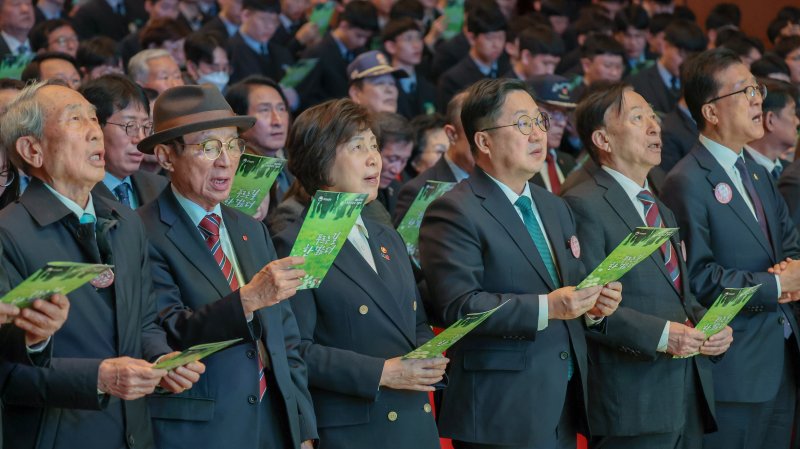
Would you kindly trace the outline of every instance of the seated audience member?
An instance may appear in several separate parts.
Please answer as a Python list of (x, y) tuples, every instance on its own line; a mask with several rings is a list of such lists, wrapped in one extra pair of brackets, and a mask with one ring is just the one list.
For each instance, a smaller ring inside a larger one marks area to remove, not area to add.
[(741, 32), (737, 31), (723, 40), (721, 40), (722, 34), (718, 35), (718, 41), (717, 46), (727, 48), (735, 52), (746, 66), (751, 67), (752, 63), (762, 58), (765, 50), (762, 42), (757, 38), (748, 36)]
[[(140, 49), (163, 49), (169, 52), (179, 67), (184, 67), (185, 63), (184, 44), (185, 39), (191, 32), (190, 28), (176, 20), (172, 19), (161, 18), (149, 22), (141, 31), (139, 37)], [(123, 54), (123, 61), (137, 52), (137, 51), (127, 55)]]
[(653, 60), (657, 59), (661, 55), (664, 39), (664, 32), (666, 28), (676, 17), (670, 13), (659, 13), (651, 16), (650, 21), (649, 32), (647, 38), (648, 43), (646, 51), (647, 58)]
[(410, 125), (413, 131), (414, 135), (412, 151), (407, 164), (401, 175), (402, 183), (414, 178), (437, 163), (447, 150), (449, 146), (449, 142), (447, 134), (444, 129), (446, 122), (442, 115), (436, 113), (429, 115), (420, 115), (411, 120)]
[(739, 30), (741, 23), (741, 10), (735, 3), (717, 3), (708, 14), (705, 21), (705, 27), (707, 35), (708, 49), (714, 48), (717, 41), (717, 35), (728, 30)]
[(551, 29), (542, 25), (537, 25), (523, 30), (517, 37), (518, 55), (511, 58), (511, 69), (505, 77), (510, 78), (515, 78), (525, 81), (529, 81), (534, 77), (542, 75), (552, 75), (565, 51), (563, 40)]
[(218, 14), (207, 22), (201, 27), (200, 32), (204, 34), (214, 33), (223, 45), (227, 44), (228, 39), (236, 34), (241, 24), (241, 18), (242, 0), (218, 0), (219, 10)]
[(405, 168), (411, 154), (413, 146), (413, 131), (408, 120), (398, 114), (389, 112), (372, 113), (377, 132), (379, 149), (382, 161), (377, 199), (384, 206), (392, 217), (398, 194), (401, 186), (399, 178)]
[(782, 158), (787, 149), (795, 147), (798, 140), (798, 127), (800, 123), (797, 113), (798, 90), (795, 86), (781, 81), (766, 79), (762, 79), (758, 81), (766, 87), (768, 94), (763, 100), (761, 106), (762, 113), (761, 122), (764, 128), (764, 136), (749, 143), (745, 148), (754, 161), (765, 168), (776, 182), (790, 163)]
[(119, 0), (113, 3), (106, 0), (84, 0), (72, 18), (74, 27), (80, 39), (87, 39), (99, 35), (107, 36), (119, 42), (133, 29), (141, 28), (147, 20), (147, 13), (144, 7), (144, 2), (137, 0)]
[(190, 78), (197, 84), (212, 84), (222, 92), (224, 92), (228, 84), (232, 70), (229, 61), (226, 50), (221, 44), (218, 37), (213, 34), (206, 34), (197, 32), (188, 36), (184, 43), (184, 51), (186, 59), (186, 71)]
[[(323, 281), (317, 288), (299, 291), (290, 299), (300, 330), (300, 353), (308, 366), (308, 382), (317, 416), (321, 444), (334, 448), (373, 449), (440, 448), (439, 439), (427, 393), (442, 379), (447, 362), (446, 358), (414, 360), (401, 357), (432, 337), (404, 244), (394, 229), (364, 216), (362, 211)], [(292, 128), (288, 143), (290, 168), (309, 195), (322, 190), (368, 194), (367, 201), (376, 201), (382, 162), (369, 111), (348, 99), (332, 100), (311, 108), (298, 116)], [(279, 255), (288, 255), (303, 222), (301, 218), (274, 238)], [(353, 314), (360, 319), (344, 320), (342, 313)]]
[(116, 44), (112, 39), (105, 36), (98, 36), (81, 42), (78, 48), (76, 59), (82, 78), (84, 82), (94, 79), (107, 74), (124, 74), (122, 62)]
[[(144, 0), (144, 7), (148, 14), (148, 19), (144, 26), (132, 31), (119, 42), (119, 50), (123, 60), (123, 64), (127, 64), (131, 57), (140, 51), (150, 47), (142, 47), (141, 41), (144, 30), (151, 28), (157, 22), (164, 24), (163, 20), (170, 20), (174, 21), (177, 19), (179, 12), (178, 8), (179, 4), (179, 0)], [(174, 32), (180, 29), (181, 33), (186, 33), (190, 32), (185, 23), (170, 22), (167, 24), (175, 29), (166, 32)]]
[(155, 199), (168, 183), (165, 177), (139, 170), (144, 155), (137, 148), (138, 143), (144, 138), (150, 135), (152, 128), (149, 102), (141, 87), (123, 75), (106, 75), (83, 85), (79, 92), (96, 108), (97, 118), (103, 132), (105, 169), (106, 173), (102, 182), (93, 189), (94, 193), (118, 201), (131, 209), (135, 209)]
[[(18, 201), (0, 212), (0, 233), (3, 247), (2, 266), (8, 277), (8, 286), (14, 287), (51, 261), (113, 264), (112, 270), (70, 293), (70, 319), (53, 335), (54, 343), (49, 351), (53, 366), (70, 375), (65, 380), (81, 392), (89, 385), (95, 389), (96, 410), (71, 410), (52, 404), (6, 406), (3, 417), (6, 425), (5, 443), (11, 448), (58, 447), (65, 442), (80, 442), (81, 447), (102, 449), (125, 447), (132, 442), (147, 448), (154, 445), (150, 417), (144, 397), (160, 386), (174, 393), (190, 389), (205, 367), (197, 361), (170, 371), (153, 368), (153, 361), (176, 355), (168, 345), (165, 333), (154, 321), (157, 313), (153, 295), (145, 231), (136, 214), (101, 196), (91, 194), (91, 189), (104, 177), (103, 136), (95, 116), (94, 107), (77, 92), (63, 86), (40, 82), (28, 86), (19, 94), (0, 118), (3, 148), (8, 148), (11, 161), (32, 176), (32, 181)], [(64, 405), (81, 404), (88, 408), (86, 399), (74, 398)], [(59, 385), (41, 385), (39, 391), (44, 392)]]
[(663, 116), (661, 127), (661, 137), (662, 141), (661, 150), (661, 163), (658, 165), (663, 175), (667, 174), (677, 163), (681, 159), (689, 153), (694, 145), (699, 135), (697, 126), (688, 109), (685, 98), (682, 96), (673, 110)]
[(789, 68), (790, 72), (790, 79), (793, 84), (800, 85), (800, 35), (788, 37), (779, 41), (774, 48), (774, 52), (783, 59)]
[(396, 113), (398, 106), (398, 80), (408, 76), (404, 70), (392, 67), (384, 54), (378, 51), (369, 51), (358, 56), (347, 68), (350, 85), (348, 95), (354, 102), (365, 107), (373, 114), (383, 112)]
[(540, 2), (539, 13), (543, 15), (548, 21), (553, 31), (561, 37), (563, 37), (570, 24), (570, 18), (573, 14), (570, 10), (570, 6), (566, 0), (544, 0)]
[(753, 63), (750, 68), (753, 75), (759, 78), (769, 78), (791, 83), (791, 73), (789, 67), (784, 60), (784, 59), (772, 52), (767, 52), (761, 58)]
[[(461, 31), (454, 36), (446, 39), (441, 39), (433, 44), (433, 57), (431, 62), (430, 81), (437, 81), (443, 73), (455, 65), (465, 57), (469, 53), (470, 45), (465, 33), (467, 33), (463, 25)], [(465, 0), (464, 4), (462, 24), (467, 23), (470, 10), (476, 7), (479, 3), (486, 2), (488, 8), (497, 8), (495, 0)]]
[(306, 383), (306, 366), (298, 352), (300, 338), (290, 304), (283, 300), (293, 295), (305, 272), (292, 268), (305, 262), (301, 256), (277, 260), (265, 225), (220, 203), (229, 197), (233, 177), (246, 144), (238, 135), (253, 126), (255, 117), (235, 115), (216, 87), (190, 85), (169, 89), (156, 100), (154, 110), (154, 133), (138, 143), (141, 151), (155, 154), (163, 168), (169, 173), (170, 184), (154, 201), (138, 210), (150, 238), (150, 261), (160, 314), (158, 320), (175, 346), (184, 349), (200, 343), (242, 338), (243, 344), (207, 357), (208, 375), (202, 378), (197, 388), (170, 398), (150, 397), (157, 447), (311, 448), (311, 440), (317, 439), (316, 423)]
[(302, 218), (303, 210), (311, 204), (311, 198), (305, 191), (300, 183), (295, 178), (295, 180), (285, 194), (282, 200), (271, 214), (267, 218), (267, 225), (271, 235), (276, 235), (281, 232), (289, 226)]
[(797, 228), (800, 232), (800, 158), (789, 164), (778, 181), (778, 187), (780, 192), (787, 204), (791, 217)]
[(32, 48), (30, 40), (28, 36), (35, 23), (33, 7), (31, 0), (4, 1), (0, 2), (0, 62), (8, 57), (32, 56)]
[(582, 53), (582, 47), (588, 43), (595, 35), (605, 35), (613, 38), (614, 22), (603, 13), (598, 13), (596, 7), (595, 9), (581, 10), (579, 17), (573, 24), (569, 34), (574, 37), (574, 44), (570, 47), (570, 51), (563, 56), (556, 67), (555, 73), (569, 78), (573, 76), (582, 74), (582, 67), (581, 63)]
[(572, 95), (578, 101), (586, 94), (593, 84), (600, 83), (611, 83), (620, 81), (624, 70), (624, 47), (612, 37), (600, 34), (591, 36), (581, 48), (581, 57), (580, 62), (582, 69), (583, 75), (576, 78), (577, 86), (573, 88)]
[[(800, 35), (800, 14), (797, 7), (787, 7), (789, 6), (783, 8), (773, 20), (769, 24), (766, 31), (770, 43), (774, 45), (778, 43), (782, 39), (794, 35)], [(787, 14), (782, 14), (783, 11)]]
[(560, 194), (562, 184), (569, 173), (574, 169), (576, 164), (573, 156), (559, 150), (568, 121), (568, 117), (572, 115), (576, 105), (569, 89), (569, 80), (559, 75), (544, 75), (535, 77), (529, 81), (533, 97), (543, 114), (547, 114), (549, 121), (549, 128), (547, 132), (547, 144), (545, 161), (539, 172), (531, 178), (531, 182), (544, 188), (556, 195)]
[(631, 6), (622, 10), (615, 16), (614, 21), (615, 28), (614, 36), (623, 46), (625, 53), (625, 68), (624, 77), (634, 75), (642, 70), (652, 66), (653, 62), (647, 59), (646, 51), (647, 43), (647, 36), (649, 28), (649, 17), (646, 11), (641, 7), (632, 4)]
[(79, 89), (81, 82), (81, 78), (77, 69), (77, 64), (74, 58), (64, 53), (56, 52), (47, 52), (37, 54), (23, 70), (21, 76), (22, 81), (28, 81), (35, 80), (40, 81), (55, 80), (59, 80), (72, 89)]
[(58, 19), (56, 20), (50, 20), (37, 24), (31, 31), (30, 38), (32, 49), (37, 52), (58, 52), (65, 53), (75, 58), (79, 44), (77, 35), (68, 21), (64, 19)]
[(279, 0), (243, 0), (242, 7), (242, 23), (237, 34), (229, 39), (227, 49), (232, 67), (231, 82), (234, 83), (251, 75), (262, 75), (279, 81), (283, 76), (287, 67), (294, 63), (294, 58), (289, 50), (273, 41), (272, 38), (279, 24), (280, 4)]
[(168, 51), (161, 49), (146, 49), (133, 56), (128, 64), (128, 74), (136, 83), (145, 88), (149, 88), (153, 89), (160, 94), (169, 88), (184, 85), (183, 79), (180, 68), (173, 57)]
[(309, 46), (315, 45), (320, 42), (322, 37), (316, 23), (307, 21), (306, 16), (310, 9), (312, 3), (308, 0), (280, 0), (281, 12), (279, 16), (280, 23), (273, 37), (274, 42), (288, 49), (296, 59), (302, 51)]
[(436, 90), (434, 85), (423, 75), (418, 72), (417, 68), (422, 61), (424, 45), (422, 31), (416, 20), (406, 17), (389, 21), (383, 29), (382, 37), (383, 45), (391, 59), (391, 66), (397, 69), (402, 69), (407, 76), (398, 80), (398, 100), (397, 112), (409, 119), (421, 114), (426, 114), (435, 111)]

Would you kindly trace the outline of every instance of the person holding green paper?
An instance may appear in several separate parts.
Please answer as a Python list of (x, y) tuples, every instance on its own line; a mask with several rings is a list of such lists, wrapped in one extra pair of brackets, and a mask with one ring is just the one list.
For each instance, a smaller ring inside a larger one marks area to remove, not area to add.
[[(589, 418), (593, 435), (590, 446), (594, 448), (702, 448), (702, 434), (716, 430), (710, 357), (719, 356), (727, 350), (733, 340), (732, 329), (728, 327), (709, 338), (694, 327), (707, 311), (691, 292), (680, 239), (676, 234), (669, 241), (622, 277), (625, 299), (615, 314), (608, 317), (605, 332), (587, 333), (590, 354), (589, 379), (593, 387), (589, 392)], [(647, 175), (661, 160), (661, 129), (653, 108), (629, 85), (618, 83), (591, 94), (580, 103), (576, 112), (577, 129), (585, 147), (600, 167), (590, 179), (567, 192), (564, 197), (574, 212), (582, 255), (588, 269), (596, 267), (638, 226), (677, 228), (676, 218), (650, 190)], [(702, 356), (676, 360), (672, 356), (689, 356), (699, 352)]]
[[(368, 218), (361, 213), (332, 266), (318, 288), (299, 291), (290, 301), (295, 312), (301, 335), (300, 352), (308, 366), (308, 380), (317, 416), (321, 449), (409, 449), (439, 449), (439, 439), (427, 393), (441, 380), (448, 360), (442, 357), (424, 360), (405, 360), (400, 358), (433, 337), (421, 302), (408, 256), (401, 238), (393, 228)], [(287, 144), (290, 169), (311, 196), (319, 190), (368, 194), (368, 201), (375, 201), (380, 183), (381, 159), (369, 112), (349, 99), (329, 101), (309, 109), (296, 118)], [(274, 237), (278, 254), (289, 255), (303, 222), (302, 218)]]

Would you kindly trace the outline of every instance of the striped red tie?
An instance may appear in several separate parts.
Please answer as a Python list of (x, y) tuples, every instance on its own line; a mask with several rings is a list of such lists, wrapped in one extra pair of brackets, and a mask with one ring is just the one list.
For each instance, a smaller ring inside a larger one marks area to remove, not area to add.
[(546, 156), (546, 162), (551, 189), (550, 189), (552, 193), (556, 195), (560, 195), (561, 187), (561, 182), (558, 175), (557, 163), (556, 154), (555, 150), (549, 150)]
[[(204, 236), (207, 245), (223, 275), (226, 279), (232, 291), (238, 290), (239, 286), (232, 264), (225, 254), (222, 248), (219, 234), (221, 219), (219, 215), (211, 213), (204, 217), (199, 224), (199, 229)], [(263, 363), (261, 357), (261, 351), (257, 352), (259, 376), (259, 401), (263, 399), (267, 387)]]
[[(682, 286), (678, 261), (673, 246), (669, 240), (662, 245), (661, 250), (665, 260), (665, 266), (676, 289), (680, 292)], [(644, 204), (646, 222), (649, 227), (662, 227), (662, 221), (659, 213), (658, 206), (652, 193), (647, 190), (643, 190), (636, 196)]]

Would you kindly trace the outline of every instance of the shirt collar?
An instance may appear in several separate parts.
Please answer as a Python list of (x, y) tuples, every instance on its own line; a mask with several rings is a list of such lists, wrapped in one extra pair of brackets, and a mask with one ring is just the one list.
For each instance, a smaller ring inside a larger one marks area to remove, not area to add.
[(48, 190), (54, 194), (56, 198), (76, 216), (80, 220), (84, 214), (88, 214), (92, 216), (96, 222), (97, 216), (93, 204), (93, 200), (91, 194), (90, 195), (85, 209), (72, 200), (61, 194), (54, 189), (47, 183), (43, 183)]
[(268, 41), (263, 43), (256, 40), (249, 36), (244, 32), (240, 31), (240, 35), (241, 35), (246, 45), (251, 49), (258, 54), (261, 54), (261, 44), (268, 44)]
[(222, 219), (221, 207), (217, 203), (211, 211), (207, 211), (201, 206), (185, 197), (176, 189), (174, 185), (171, 185), (172, 190), (178, 202), (185, 212), (189, 215), (190, 219), (195, 226), (199, 226), (200, 223), (208, 214), (213, 213), (219, 215), (221, 221)]
[(292, 20), (282, 13), (279, 15), (279, 19), (281, 23), (285, 30), (290, 30), (294, 24)]
[(619, 172), (607, 166), (604, 165), (600, 167), (609, 174), (623, 189), (628, 196), (633, 200), (637, 202), (639, 201), (637, 197), (642, 190), (647, 190), (651, 192), (646, 178), (644, 186), (639, 186), (636, 182)]
[(720, 144), (712, 140), (701, 134), (700, 134), (699, 139), (700, 143), (705, 146), (718, 163), (727, 170), (730, 169), (734, 169), (736, 163), (741, 154), (738, 154), (731, 149)]
[(121, 3), (125, 0), (106, 0), (106, 2), (110, 5), (112, 9), (116, 11), (117, 5)]
[(349, 49), (343, 43), (332, 34), (330, 34), (331, 37), (337, 45), (342, 56), (342, 57), (346, 59), (347, 53), (348, 55)]
[(230, 37), (236, 34), (236, 33), (239, 29), (239, 26), (233, 23), (228, 21), (223, 17), (219, 14), (219, 18), (225, 27), (228, 35)]
[(453, 174), (457, 183), (469, 177), (469, 173), (464, 170), (452, 161), (446, 151), (443, 157), (444, 157), (445, 161)]
[[(667, 88), (671, 88), (673, 75), (659, 62), (657, 62), (656, 65), (658, 72)], [(680, 87), (680, 80), (678, 77), (677, 82), (677, 87)]]
[(756, 162), (767, 169), (767, 171), (771, 173), (775, 167), (781, 165), (780, 159), (773, 161), (768, 158), (753, 148), (749, 146), (745, 146), (745, 149)]
[(496, 61), (489, 65), (488, 66), (483, 64), (470, 56), (469, 56), (476, 65), (481, 73), (485, 76), (488, 76), (493, 69), (497, 70), (497, 63)]
[(18, 50), (20, 46), (25, 45), (29, 52), (32, 51), (29, 40), (28, 38), (24, 41), (19, 41), (18, 39), (4, 31), (0, 31), (0, 34), (5, 41), (8, 46), (11, 53), (15, 55), (18, 54)]
[(368, 231), (364, 222), (361, 216), (362, 215), (359, 215), (356, 220), (353, 227), (354, 230), (358, 230), (359, 226), (361, 226), (363, 230), (363, 234), (365, 238), (369, 239)]
[(123, 179), (120, 179), (116, 177), (108, 172), (106, 172), (104, 178), (102, 182), (113, 192), (115, 188), (121, 184), (126, 183), (132, 188), (132, 183), (129, 175)]
[(521, 195), (518, 194), (505, 184), (486, 173), (489, 178), (496, 183), (501, 190), (508, 199), (512, 204), (512, 205), (516, 205), (516, 201), (521, 197), (524, 196), (531, 200), (531, 204), (533, 204), (532, 196), (531, 196), (529, 183), (525, 183), (523, 191)]

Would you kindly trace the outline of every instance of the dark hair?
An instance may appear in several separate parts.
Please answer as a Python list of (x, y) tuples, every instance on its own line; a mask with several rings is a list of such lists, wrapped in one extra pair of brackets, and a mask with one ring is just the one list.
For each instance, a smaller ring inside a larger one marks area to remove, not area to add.
[(150, 110), (149, 100), (140, 86), (125, 76), (116, 74), (108, 74), (92, 80), (81, 86), (79, 92), (91, 103), (95, 106), (98, 120), (101, 125), (105, 125), (109, 117), (115, 113), (126, 108), (132, 103), (140, 105), (149, 116)]
[(650, 19), (649, 31), (653, 35), (663, 32), (671, 22), (675, 19), (672, 14), (664, 13), (659, 13), (653, 15)]
[(705, 122), (701, 110), (703, 105), (710, 99), (717, 95), (721, 86), (717, 83), (716, 74), (735, 64), (741, 64), (739, 57), (729, 49), (720, 48), (702, 52), (684, 62), (682, 69), (682, 78), (684, 97), (690, 112), (700, 131), (705, 130)]
[(629, 27), (639, 30), (648, 30), (650, 21), (647, 13), (641, 6), (631, 4), (632, 5), (619, 11), (614, 18), (615, 31), (625, 33)]
[(152, 45), (156, 47), (161, 47), (165, 41), (176, 41), (185, 38), (191, 33), (191, 29), (184, 22), (173, 19), (165, 18), (159, 18), (148, 21), (141, 31), (139, 38), (140, 44), (142, 49), (148, 49)]
[(502, 113), (502, 107), (509, 93), (516, 91), (523, 91), (529, 93), (528, 87), (523, 81), (511, 79), (483, 79), (470, 86), (467, 90), (467, 95), (463, 102), (461, 113), (461, 119), (465, 134), (469, 142), (472, 153), (476, 154), (478, 149), (473, 136), (482, 129), (492, 126)]
[(702, 30), (696, 23), (683, 19), (674, 19), (665, 29), (664, 40), (680, 50), (691, 52), (700, 52), (706, 49), (707, 45), (707, 40)]
[(732, 27), (739, 28), (741, 21), (741, 12), (739, 7), (733, 3), (719, 3), (714, 6), (706, 19), (705, 24), (706, 30), (717, 30), (724, 27)]
[(376, 133), (380, 150), (383, 151), (384, 146), (390, 143), (401, 142), (412, 142), (414, 135), (413, 130), (408, 120), (404, 117), (396, 113), (388, 112), (378, 112), (373, 115), (373, 122), (377, 131)]
[(581, 49), (581, 58), (585, 58), (592, 59), (597, 56), (602, 55), (618, 55), (624, 59), (624, 47), (615, 38), (602, 34), (600, 35), (594, 35), (587, 39)]
[(519, 48), (520, 54), (523, 50), (527, 50), (533, 55), (544, 54), (561, 57), (565, 52), (565, 45), (560, 36), (548, 27), (539, 25), (525, 29), (518, 35), (519, 43)]
[(540, 8), (540, 13), (547, 17), (554, 16), (563, 16), (570, 17), (570, 9), (568, 4), (566, 0), (542, 0)]
[(338, 147), (366, 128), (374, 129), (368, 110), (347, 98), (330, 100), (307, 109), (297, 117), (289, 131), (287, 142), (288, 168), (309, 195), (314, 195), (322, 186), (331, 186), (330, 171), (336, 159)]
[(683, 5), (676, 5), (673, 14), (676, 19), (682, 19), (689, 20), (695, 22), (697, 21), (696, 15), (692, 9), (687, 6)]
[(447, 105), (445, 115), (446, 124), (449, 124), (457, 128), (464, 129), (461, 120), (461, 112), (464, 100), (467, 95), (466, 91), (460, 91), (451, 98)]
[(742, 32), (741, 34), (730, 37), (726, 40), (717, 44), (717, 46), (727, 48), (733, 51), (742, 58), (748, 56), (753, 49), (757, 50), (760, 54), (764, 54), (764, 47), (760, 40), (744, 35)]
[(793, 85), (784, 81), (767, 78), (759, 78), (759, 83), (765, 85), (768, 93), (767, 97), (763, 99), (762, 106), (762, 111), (765, 113), (770, 111), (775, 112), (779, 111), (785, 107), (790, 100), (793, 100), (797, 106), (798, 94), (798, 89)]
[(495, 2), (487, 2), (483, 1), (478, 3), (470, 12), (467, 17), (467, 30), (476, 36), (482, 34), (499, 31), (508, 31), (508, 24), (505, 17), (497, 6)]
[(379, 31), (378, 16), (377, 11), (374, 5), (368, 1), (364, 0), (354, 0), (346, 4), (338, 19), (339, 23), (346, 22), (352, 27), (375, 33)]
[(90, 71), (96, 67), (104, 65), (119, 65), (121, 60), (120, 54), (115, 41), (107, 36), (97, 36), (80, 42), (76, 56), (77, 63), (79, 67)]
[(409, 163), (406, 168), (414, 170), (412, 164), (422, 154), (423, 150), (427, 144), (428, 132), (432, 130), (443, 129), (446, 123), (444, 117), (437, 113), (429, 115), (420, 115), (413, 118), (410, 123), (413, 133), (413, 140), (414, 144), (409, 159)]
[(782, 58), (787, 58), (788, 54), (799, 48), (800, 48), (800, 36), (794, 35), (780, 39), (775, 45), (773, 50), (776, 54)]
[(752, 64), (750, 69), (752, 74), (757, 77), (763, 78), (767, 78), (774, 74), (783, 74), (788, 77), (792, 76), (790, 70), (784, 59), (772, 52), (767, 52), (762, 55), (762, 58), (756, 61)]
[(51, 33), (57, 29), (64, 27), (74, 28), (71, 23), (64, 19), (53, 19), (44, 21), (34, 26), (29, 35), (30, 44), (33, 51), (37, 51), (47, 49), (49, 44), (49, 37)]
[(260, 75), (251, 75), (228, 87), (225, 94), (225, 98), (236, 115), (248, 115), (248, 111), (250, 106), (249, 96), (252, 89), (259, 86), (264, 86), (272, 88), (277, 91), (288, 110), (289, 104), (280, 86), (273, 79)]
[(800, 7), (790, 6), (783, 6), (778, 12), (776, 16), (778, 18), (783, 18), (793, 22), (791, 23), (800, 23)]
[(767, 31), (767, 37), (771, 43), (775, 44), (777, 39), (781, 34), (782, 29), (791, 23), (795, 23), (793, 21), (787, 18), (777, 17), (768, 24)]
[(381, 42), (394, 41), (399, 36), (409, 31), (418, 31), (422, 34), (422, 30), (419, 24), (416, 20), (409, 17), (403, 17), (399, 18), (392, 18), (384, 27), (381, 38)]
[(414, 20), (423, 21), (425, 13), (424, 7), (419, 0), (398, 0), (390, 9), (389, 19), (392, 20), (404, 18), (409, 18)]
[(548, 19), (539, 13), (533, 12), (528, 14), (515, 16), (509, 19), (506, 37), (507, 42), (514, 42), (520, 34), (527, 29), (535, 27), (544, 27), (552, 30), (552, 27)]
[(618, 115), (622, 112), (625, 91), (633, 89), (628, 83), (619, 82), (617, 83), (608, 84), (602, 89), (595, 90), (583, 98), (578, 104), (575, 111), (576, 129), (582, 143), (584, 147), (595, 162), (600, 163), (598, 154), (592, 142), (592, 133), (598, 129), (606, 125), (605, 121), (606, 113), (611, 107), (615, 108)]
[(67, 54), (59, 52), (44, 52), (36, 55), (26, 66), (23, 70), (20, 78), (22, 81), (27, 82), (33, 80), (41, 80), (41, 74), (40, 69), (42, 63), (48, 60), (57, 59), (66, 61), (73, 65), (77, 72), (77, 64), (75, 59), (71, 56)]
[(186, 60), (198, 64), (202, 62), (209, 64), (213, 64), (214, 58), (213, 54), (215, 49), (220, 48), (225, 49), (221, 43), (217, 35), (213, 33), (196, 32), (189, 35), (184, 42), (184, 51)]
[(614, 29), (614, 22), (603, 13), (591, 12), (583, 12), (575, 22), (574, 27), (576, 35), (583, 35), (585, 36), (598, 34), (611, 35)]
[(266, 12), (277, 14), (281, 14), (281, 6), (279, 0), (243, 0), (242, 5), (242, 10), (248, 10)]

